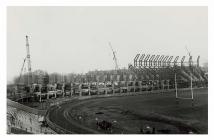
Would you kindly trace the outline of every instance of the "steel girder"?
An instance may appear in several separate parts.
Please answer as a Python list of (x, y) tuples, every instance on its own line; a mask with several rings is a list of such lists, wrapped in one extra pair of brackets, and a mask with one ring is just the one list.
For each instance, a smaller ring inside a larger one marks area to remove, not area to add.
[(172, 57), (171, 55), (167, 61), (167, 66), (170, 67), (172, 59), (173, 59), (173, 55)]
[(199, 67), (199, 62), (200, 56), (198, 56), (197, 59), (197, 67)]
[(147, 64), (149, 63), (147, 63), (150, 57), (149, 53), (145, 58), (144, 61), (144, 67), (145, 67), (149, 66)]
[(155, 57), (155, 55), (152, 55), (149, 60), (149, 68), (152, 68), (154, 66), (152, 64)]
[(158, 66), (158, 60), (160, 56), (161, 55), (157, 55), (154, 60), (154, 67), (157, 68)]
[[(128, 67), (130, 68), (138, 75), (142, 77), (144, 78), (142, 79), (169, 79), (173, 80), (174, 77), (173, 76), (174, 73), (180, 73), (181, 70), (184, 65), (184, 63), (187, 63), (189, 64), (188, 72), (193, 65), (192, 56), (189, 57), (189, 61), (185, 62), (183, 61), (185, 60), (185, 56), (182, 57), (180, 61), (181, 62), (178, 62), (179, 58), (179, 56), (176, 56), (173, 61), (173, 56), (158, 55), (142, 54), (143, 55), (137, 54), (134, 59), (134, 66)], [(198, 56), (197, 61), (197, 67), (199, 67), (199, 62), (200, 56)], [(186, 69), (183, 71), (186, 71), (187, 67), (183, 68)]]
[(145, 54), (142, 54), (139, 60), (139, 65), (141, 68), (143, 60), (145, 56)]
[(158, 59), (158, 67), (161, 67), (163, 62), (164, 57), (165, 59), (164, 55), (160, 55), (162, 56)]
[(140, 55), (141, 54), (137, 54), (134, 59), (134, 67), (138, 66), (137, 65), (137, 61)]
[(169, 57), (170, 56), (165, 56), (162, 63), (162, 67), (166, 67), (167, 61), (167, 60)]
[(177, 62), (179, 58), (179, 56), (175, 56), (177, 57), (175, 58), (173, 64), (174, 62), (174, 66), (177, 66)]

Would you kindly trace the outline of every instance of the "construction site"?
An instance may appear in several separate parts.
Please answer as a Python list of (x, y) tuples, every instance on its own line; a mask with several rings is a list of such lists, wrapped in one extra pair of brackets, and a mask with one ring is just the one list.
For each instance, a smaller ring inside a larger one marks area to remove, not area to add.
[[(188, 56), (172, 56), (161, 54), (157, 55), (153, 54), (136, 54), (132, 62), (127, 63), (127, 68), (119, 69), (116, 53), (109, 41), (109, 46), (112, 52), (115, 69), (111, 70), (89, 71), (84, 74), (63, 74), (51, 73), (41, 70), (37, 70), (33, 71), (31, 67), (31, 59), (29, 43), (29, 37), (26, 35), (26, 47), (27, 53), (22, 65), (19, 76), (16, 80), (14, 85), (8, 86), (7, 101), (8, 106), (7, 115), (8, 133), (12, 133), (59, 134), (193, 134), (204, 134), (208, 133), (208, 119), (207, 114), (208, 104), (208, 74), (200, 65), (200, 56), (193, 57), (186, 47)], [(28, 70), (24, 73), (24, 67)], [(203, 112), (204, 116), (199, 116)]]

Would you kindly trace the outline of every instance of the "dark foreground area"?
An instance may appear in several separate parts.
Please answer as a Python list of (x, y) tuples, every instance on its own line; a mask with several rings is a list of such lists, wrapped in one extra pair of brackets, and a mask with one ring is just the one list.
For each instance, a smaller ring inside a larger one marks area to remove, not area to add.
[(11, 133), (14, 134), (32, 134), (32, 133), (25, 131), (24, 130), (12, 127), (11, 129)]
[(187, 99), (180, 99), (178, 103), (176, 103), (175, 94), (174, 92), (167, 93), (163, 93), (155, 94), (149, 93), (141, 95), (116, 97), (100, 98), (89, 99), (80, 101), (79, 100), (75, 100), (68, 103), (57, 106), (51, 109), (49, 113), (49, 117), (50, 121), (66, 131), (66, 133), (90, 134), (98, 133), (105, 134), (190, 134), (194, 133), (199, 134), (208, 134), (208, 89), (199, 89), (194, 91), (194, 106), (192, 106), (192, 101)]

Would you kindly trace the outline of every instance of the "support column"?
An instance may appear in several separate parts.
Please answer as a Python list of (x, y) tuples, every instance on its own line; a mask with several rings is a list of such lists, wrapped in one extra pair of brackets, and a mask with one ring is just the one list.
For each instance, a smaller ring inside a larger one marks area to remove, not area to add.
[(153, 76), (152, 85), (152, 91), (154, 91), (154, 81), (155, 81)]
[(39, 98), (40, 98), (39, 101), (41, 104), (41, 96), (42, 92), (41, 94), (42, 85), (39, 85), (39, 93), (40, 91)]
[(119, 81), (118, 81), (119, 93), (121, 93), (121, 87), (120, 84), (121, 86), (121, 82)]
[(89, 91), (89, 96), (91, 96), (91, 92), (90, 88), (91, 84), (90, 82), (88, 86), (90, 87), (88, 87)]
[(164, 84), (164, 80), (162, 80), (162, 89), (164, 90), (165, 85)]
[(142, 90), (142, 81), (139, 81), (139, 89), (140, 87), (139, 91), (141, 94)]
[(113, 93), (111, 94), (115, 94), (114, 86), (114, 82), (112, 82), (112, 88), (113, 92), (112, 90)]
[(177, 89), (177, 77), (176, 76), (177, 76), (175, 72), (175, 86), (176, 99), (176, 104), (178, 104), (178, 100)]
[(100, 94), (99, 90), (100, 92), (99, 87), (99, 82), (96, 83), (97, 87), (97, 92), (98, 90), (97, 94), (99, 95)]
[(70, 96), (73, 96), (73, 84), (71, 82), (71, 85)]
[(129, 93), (128, 90), (128, 81), (126, 79), (126, 83), (127, 95)]
[(70, 96), (73, 96), (73, 88), (71, 88), (70, 92)]
[(82, 87), (81, 89), (82, 85), (81, 83), (79, 86), (79, 93), (80, 91), (79, 96), (82, 96)]
[(176, 100), (177, 98), (177, 82), (176, 73), (175, 76), (175, 86), (176, 96)]
[(41, 91), (40, 93), (40, 99), (39, 100), (41, 104)]
[(63, 83), (62, 88), (62, 92), (64, 98), (65, 95), (65, 84)]
[(192, 73), (191, 75), (191, 94), (192, 106), (194, 106), (194, 99), (193, 94), (192, 81)]
[(160, 90), (160, 80), (157, 80), (157, 89)]
[(105, 95), (107, 95), (107, 93), (106, 82), (104, 82), (105, 91)]
[(169, 80), (167, 80), (167, 81), (168, 91), (169, 89)]
[(55, 97), (56, 99), (57, 95), (56, 97), (57, 92), (57, 88), (56, 90), (57, 84), (55, 82), (54, 86), (54, 90), (53, 88)]

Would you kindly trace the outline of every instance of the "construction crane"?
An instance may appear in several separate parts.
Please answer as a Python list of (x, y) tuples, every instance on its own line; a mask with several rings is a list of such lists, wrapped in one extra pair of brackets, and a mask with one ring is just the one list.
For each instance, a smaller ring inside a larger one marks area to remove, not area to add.
[(21, 70), (18, 82), (19, 85), (20, 83), (22, 74), (25, 63), (26, 59), (25, 57), (23, 63)]
[[(25, 58), (24, 59), (21, 69), (20, 74), (17, 85), (17, 89), (18, 93), (19, 91), (24, 92), (22, 91), (25, 90), (27, 90), (25, 91), (30, 92), (31, 88), (30, 90), (32, 83), (32, 78), (31, 65), (30, 54), (29, 45), (28, 36), (26, 36), (26, 52), (27, 54)], [(26, 83), (26, 79), (24, 78), (24, 85), (19, 82), (21, 82), (22, 74), (24, 70), (26, 63), (27, 61), (27, 68), (28, 66), (27, 75), (27, 85), (25, 85)], [(23, 86), (25, 87), (24, 88), (25, 89), (23, 89)]]
[(109, 45), (111, 49), (113, 54), (113, 58), (115, 65), (115, 70), (117, 71), (119, 68), (116, 56), (116, 52), (114, 51), (110, 42), (109, 41)]
[(188, 49), (186, 45), (185, 47), (187, 52), (189, 56), (189, 66), (192, 66), (193, 64), (191, 53)]
[(191, 55), (186, 45), (185, 47), (187, 52), (190, 58)]
[(29, 44), (28, 37), (26, 34), (26, 44), (27, 56), (26, 56), (28, 67), (28, 85), (32, 84), (32, 78), (31, 65), (30, 55)]

